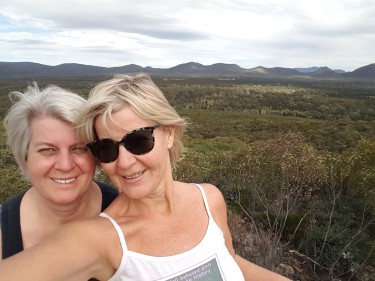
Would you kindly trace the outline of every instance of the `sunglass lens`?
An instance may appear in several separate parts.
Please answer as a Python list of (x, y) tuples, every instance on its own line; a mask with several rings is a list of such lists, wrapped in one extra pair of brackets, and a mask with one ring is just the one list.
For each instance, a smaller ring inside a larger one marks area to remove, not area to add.
[(141, 129), (143, 130), (134, 131), (126, 136), (125, 139), (125, 147), (132, 153), (137, 155), (141, 155), (149, 152), (153, 149), (154, 145), (154, 140), (152, 131), (149, 129)]
[(107, 163), (113, 162), (113, 161), (117, 159), (118, 155), (118, 144), (112, 140), (110, 139), (101, 139), (89, 144), (88, 146), (95, 158), (97, 158), (100, 162)]

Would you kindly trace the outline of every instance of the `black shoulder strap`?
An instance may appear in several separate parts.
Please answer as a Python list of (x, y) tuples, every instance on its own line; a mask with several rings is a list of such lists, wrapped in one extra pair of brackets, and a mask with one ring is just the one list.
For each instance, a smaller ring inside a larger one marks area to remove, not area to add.
[(24, 192), (12, 198), (3, 203), (2, 207), (1, 216), (1, 223), (2, 245), (2, 258), (4, 259), (13, 255), (23, 250), (23, 245), (21, 229), (20, 222), (20, 207), (21, 201), (25, 193)]
[(102, 206), (101, 211), (104, 211), (110, 204), (119, 194), (119, 190), (108, 184), (103, 182), (96, 182), (101, 190), (102, 194)]

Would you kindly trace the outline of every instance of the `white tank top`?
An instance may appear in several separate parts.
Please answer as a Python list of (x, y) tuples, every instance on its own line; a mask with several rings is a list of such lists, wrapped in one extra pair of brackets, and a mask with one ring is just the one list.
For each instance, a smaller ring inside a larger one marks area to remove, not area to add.
[(154, 280), (173, 281), (239, 281), (244, 280), (241, 270), (231, 255), (226, 247), (222, 231), (215, 222), (211, 214), (203, 188), (197, 184), (202, 194), (209, 219), (207, 231), (199, 244), (190, 250), (177, 255), (160, 257), (150, 256), (128, 250), (123, 233), (119, 225), (110, 217), (102, 212), (100, 216), (108, 218), (114, 226), (118, 234), (122, 248), (123, 254), (121, 262), (119, 267), (115, 273), (108, 281), (152, 281)]

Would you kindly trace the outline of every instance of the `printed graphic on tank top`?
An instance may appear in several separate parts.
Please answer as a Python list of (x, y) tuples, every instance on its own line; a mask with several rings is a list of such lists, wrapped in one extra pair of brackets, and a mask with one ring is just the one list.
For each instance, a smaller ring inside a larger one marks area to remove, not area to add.
[(216, 256), (214, 256), (207, 261), (203, 261), (202, 263), (195, 265), (193, 269), (188, 269), (184, 272), (177, 274), (171, 278), (164, 280), (167, 281), (225, 281), (223, 274), (218, 264)]

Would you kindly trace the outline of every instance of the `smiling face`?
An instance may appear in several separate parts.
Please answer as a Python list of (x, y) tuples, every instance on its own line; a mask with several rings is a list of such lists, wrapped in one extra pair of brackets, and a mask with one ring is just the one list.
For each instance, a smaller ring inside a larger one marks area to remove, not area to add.
[(72, 124), (47, 116), (40, 116), (35, 118), (31, 122), (31, 137), (28, 149), (26, 164), (26, 172), (32, 184), (43, 197), (54, 204), (69, 204), (80, 198), (90, 188), (95, 171), (95, 161), (90, 152), (85, 145), (77, 144), (76, 137)]
[[(122, 145), (119, 146), (119, 155), (116, 160), (110, 163), (101, 163), (101, 166), (114, 185), (129, 197), (135, 199), (139, 199), (150, 196), (156, 196), (159, 194), (163, 194), (165, 186), (172, 180), (172, 174), (169, 154), (168, 150), (172, 147), (173, 143), (174, 131), (172, 126), (160, 126), (154, 130), (154, 135), (155, 143), (153, 148), (150, 152), (140, 155), (135, 155), (130, 152)], [(99, 139), (108, 138), (119, 141), (130, 131), (145, 127), (157, 125), (153, 122), (140, 117), (128, 106), (126, 106), (118, 112), (112, 114), (113, 121), (108, 121), (108, 131), (104, 128), (100, 117), (96, 119), (95, 128)]]

